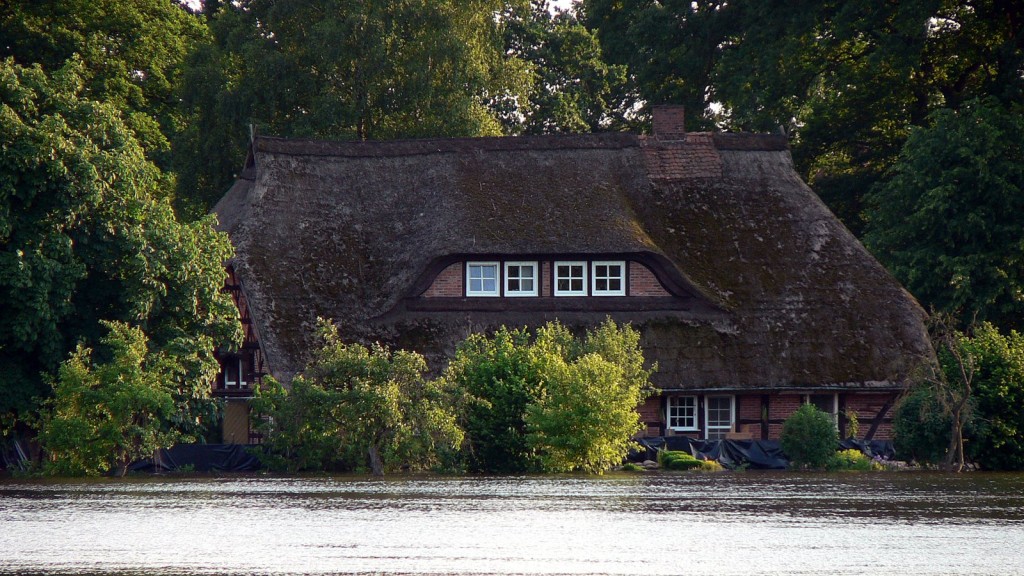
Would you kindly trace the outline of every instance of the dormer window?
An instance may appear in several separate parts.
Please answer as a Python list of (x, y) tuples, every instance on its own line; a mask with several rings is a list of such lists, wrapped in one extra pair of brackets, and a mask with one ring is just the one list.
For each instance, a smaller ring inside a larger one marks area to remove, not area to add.
[(554, 296), (587, 296), (587, 278), (587, 263), (582, 261), (567, 262), (565, 261), (556, 261), (554, 264)]
[(594, 261), (592, 264), (592, 295), (597, 296), (625, 296), (626, 292), (625, 274), (626, 264), (624, 261)]
[(472, 297), (494, 297), (499, 296), (499, 287), (498, 278), (499, 262), (467, 262), (466, 267), (466, 295)]
[(504, 268), (505, 272), (505, 296), (512, 297), (526, 297), (538, 295), (538, 267), (536, 262), (505, 262)]

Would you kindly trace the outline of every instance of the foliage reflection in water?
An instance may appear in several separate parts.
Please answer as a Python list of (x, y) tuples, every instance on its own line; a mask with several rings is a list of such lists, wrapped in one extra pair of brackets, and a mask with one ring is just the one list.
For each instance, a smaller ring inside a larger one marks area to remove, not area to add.
[(254, 477), (43, 482), (8, 480), (0, 484), (0, 573), (293, 574), (413, 573), (420, 574), (851, 574), (901, 572), (907, 574), (1014, 574), (1020, 571), (1019, 547), (1024, 541), (1024, 475), (964, 474), (796, 474), (751, 473), (611, 475), (603, 477), (425, 477), (378, 480), (353, 477), (280, 478)]

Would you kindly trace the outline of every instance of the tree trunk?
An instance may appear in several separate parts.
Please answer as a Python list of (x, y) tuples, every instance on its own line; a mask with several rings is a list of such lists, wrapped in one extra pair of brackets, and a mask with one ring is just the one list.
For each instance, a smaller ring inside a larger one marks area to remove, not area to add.
[(368, 451), (369, 461), (373, 476), (384, 477), (384, 469), (382, 459), (379, 452), (378, 446), (375, 444), (370, 444)]
[(954, 413), (952, 418), (953, 424), (950, 441), (943, 466), (946, 471), (958, 473), (963, 470), (965, 463), (963, 437), (962, 404)]

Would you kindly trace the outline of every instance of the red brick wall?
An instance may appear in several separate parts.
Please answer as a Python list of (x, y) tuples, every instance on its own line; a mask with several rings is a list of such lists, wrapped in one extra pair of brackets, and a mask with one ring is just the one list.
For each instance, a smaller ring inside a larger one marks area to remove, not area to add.
[(803, 395), (795, 394), (780, 394), (778, 395), (772, 395), (769, 400), (769, 420), (784, 420), (794, 413), (803, 403)]
[(889, 406), (874, 434), (873, 439), (878, 440), (892, 440), (892, 429), (891, 420), (894, 410), (895, 393), (870, 393), (852, 394), (843, 394), (846, 412), (856, 411), (859, 424), (858, 438), (864, 438), (869, 431), (880, 410), (888, 404)]
[(686, 132), (684, 123), (685, 117), (685, 110), (683, 106), (669, 106), (661, 105), (652, 107), (652, 127), (655, 135), (670, 138), (682, 136)]
[(761, 394), (756, 395), (737, 395), (736, 400), (738, 406), (737, 421), (756, 421), (760, 422), (761, 418)]
[(665, 290), (652, 272), (645, 266), (637, 262), (629, 262), (629, 296), (670, 296), (669, 292)]
[(462, 263), (455, 263), (444, 269), (435, 279), (431, 285), (423, 294), (424, 297), (460, 297), (464, 295), (463, 288), (463, 268)]
[(539, 293), (541, 297), (550, 297), (552, 292), (551, 281), (552, 283), (551, 268), (551, 261), (544, 261), (540, 263), (540, 289)]

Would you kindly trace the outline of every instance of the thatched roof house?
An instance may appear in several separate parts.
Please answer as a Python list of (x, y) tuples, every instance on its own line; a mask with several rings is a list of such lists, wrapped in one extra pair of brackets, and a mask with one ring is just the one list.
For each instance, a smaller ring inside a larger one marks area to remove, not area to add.
[(556, 318), (572, 326), (595, 323), (609, 316), (640, 329), (647, 357), (659, 365), (652, 381), (667, 393), (645, 410), (652, 427), (708, 435), (713, 411), (730, 403), (730, 432), (742, 432), (744, 424), (761, 423), (764, 438), (782, 418), (770, 405), (810, 399), (839, 413), (858, 394), (871, 400), (858, 409), (879, 412), (929, 349), (920, 307), (842, 225), (796, 174), (784, 137), (768, 135), (681, 133), (675, 108), (658, 109), (654, 136), (620, 134), (370, 142), (331, 142), (255, 137), (243, 175), (214, 209), (237, 250), (232, 264), (268, 372), (286, 382), (305, 364), (317, 316), (335, 319), (346, 339), (365, 341), (379, 340), (425, 353), (438, 366), (465, 335), (506, 325), (534, 325)]

